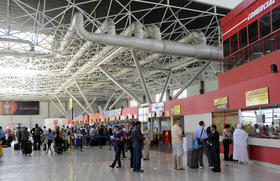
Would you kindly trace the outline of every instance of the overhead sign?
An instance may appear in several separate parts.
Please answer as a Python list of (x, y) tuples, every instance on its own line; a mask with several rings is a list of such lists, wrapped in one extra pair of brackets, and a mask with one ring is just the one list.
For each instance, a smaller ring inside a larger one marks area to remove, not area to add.
[(171, 110), (172, 115), (180, 115), (181, 114), (180, 110), (181, 112), (181, 108), (180, 105), (175, 105), (177, 106), (173, 106)]
[(121, 115), (122, 109), (123, 108), (118, 108), (120, 109), (117, 109), (105, 111), (103, 112), (101, 109), (100, 116), (101, 117), (111, 117)]
[(69, 101), (69, 105), (68, 109), (71, 110), (73, 106), (72, 98), (70, 98)]
[(164, 111), (164, 103), (163, 102), (161, 103), (156, 103), (152, 104), (152, 112)]
[(264, 104), (268, 104), (269, 102), (268, 87), (266, 87), (264, 88), (258, 89), (250, 91), (247, 91), (246, 94), (246, 106), (252, 106)]
[(40, 104), (39, 101), (0, 101), (0, 115), (39, 115)]
[(266, 9), (275, 3), (275, 0), (269, 0), (267, 1), (256, 9), (250, 13), (249, 12), (248, 19), (248, 20), (252, 19), (254, 17), (259, 14)]
[(224, 97), (220, 98), (214, 99), (214, 107), (215, 111), (224, 110), (228, 109), (229, 108), (228, 104), (229, 105), (228, 101), (228, 97)]

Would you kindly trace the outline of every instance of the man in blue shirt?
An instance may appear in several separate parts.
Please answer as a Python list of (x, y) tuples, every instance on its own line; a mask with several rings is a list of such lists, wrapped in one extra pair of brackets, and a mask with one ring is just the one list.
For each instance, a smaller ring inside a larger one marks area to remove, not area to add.
[[(205, 128), (204, 130), (205, 125), (206, 124), (202, 121), (199, 122), (199, 126), (195, 131), (194, 136), (194, 140), (206, 139), (208, 138)], [(197, 151), (199, 151), (199, 164), (201, 169), (203, 169), (203, 148), (207, 147), (206, 146), (206, 143), (203, 143), (199, 141), (200, 145), (201, 143), (201, 148)]]

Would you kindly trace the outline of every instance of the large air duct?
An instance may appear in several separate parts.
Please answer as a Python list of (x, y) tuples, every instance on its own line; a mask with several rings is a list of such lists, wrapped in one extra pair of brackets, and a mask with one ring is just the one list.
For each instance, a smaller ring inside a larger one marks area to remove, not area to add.
[(33, 42), (32, 42), (28, 40), (13, 38), (0, 38), (0, 41), (12, 42), (25, 44), (29, 44), (30, 48), (30, 51), (34, 51), (34, 46)]
[(114, 35), (94, 33), (90, 33), (86, 31), (83, 25), (84, 23), (83, 19), (83, 15), (79, 12), (75, 14), (73, 21), (75, 22), (75, 27), (78, 34), (85, 39), (90, 41), (103, 43), (107, 45), (123, 47), (140, 50), (153, 52), (155, 53), (182, 56), (194, 57), (202, 59), (219, 61), (222, 57), (222, 49), (219, 47), (210, 46), (206, 45), (190, 45), (167, 40), (146, 39), (134, 37), (130, 37), (119, 35)]
[[(65, 68), (64, 69), (62, 73), (63, 74), (65, 74), (69, 72), (69, 71), (76, 62), (85, 54), (88, 49), (92, 46), (93, 42), (89, 41), (86, 41), (83, 45), (73, 57), (69, 62)], [(96, 33), (107, 33), (113, 35), (115, 35), (115, 26), (113, 20), (110, 18), (102, 24), (95, 32)], [(73, 26), (75, 25), (71, 25), (71, 27)], [(71, 23), (74, 24), (74, 22)]]
[[(106, 46), (95, 54), (91, 59), (90, 61), (89, 61), (80, 68), (67, 80), (55, 91), (55, 95), (56, 94), (68, 87), (71, 86), (78, 76), (89, 74), (97, 70), (97, 66), (101, 65), (115, 58), (120, 54), (128, 50), (127, 49), (127, 48), (122, 47)], [(126, 36), (130, 36), (134, 35), (134, 37), (142, 38), (147, 37), (151, 37), (157, 39), (161, 39), (161, 35), (158, 27), (154, 26), (150, 26), (144, 29), (143, 25), (137, 22), (133, 23), (123, 31), (119, 35)], [(195, 38), (199, 43), (205, 44), (205, 36), (202, 32), (198, 32), (194, 31), (177, 41), (180, 42), (184, 43), (188, 43), (192, 42)], [(160, 54), (152, 54), (140, 61), (140, 64), (144, 64), (156, 59), (157, 59), (163, 55)], [(125, 73), (122, 71), (131, 71), (129, 70), (123, 70), (118, 73)], [(75, 24), (74, 18), (71, 24)], [(89, 44), (90, 41), (85, 42)], [(77, 56), (79, 55), (74, 55)]]

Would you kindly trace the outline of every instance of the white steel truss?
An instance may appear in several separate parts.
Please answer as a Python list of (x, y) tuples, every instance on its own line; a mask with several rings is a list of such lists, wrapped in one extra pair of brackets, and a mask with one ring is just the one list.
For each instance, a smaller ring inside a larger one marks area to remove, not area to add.
[[(72, 19), (76, 11), (81, 12), (86, 18), (85, 28), (89, 31), (94, 32), (113, 33), (134, 36), (133, 27), (134, 22), (144, 27), (144, 37), (150, 36), (146, 27), (153, 25), (160, 29), (162, 39), (183, 42), (191, 44), (199, 44), (204, 43), (215, 46), (221, 46), (221, 33), (218, 20), (228, 12), (213, 6), (200, 4), (190, 1), (173, 0), (168, 3), (164, 0), (124, 0), (38, 0), (32, 1), (10, 0), (1, 0), (0, 7), (0, 100), (50, 100), (56, 97), (63, 101), (68, 100), (69, 96), (65, 90), (71, 90), (71, 94), (81, 102), (86, 99), (106, 102), (114, 94), (113, 101), (120, 97), (125, 98), (129, 97), (100, 70), (104, 70), (136, 97), (142, 97), (145, 93), (136, 69), (132, 54), (128, 48), (118, 47), (112, 47), (82, 39), (71, 26)], [(145, 80), (146, 93), (159, 93), (167, 89), (166, 86), (181, 87), (206, 64), (209, 60), (199, 60), (194, 57), (183, 57), (171, 55), (161, 55), (143, 51), (138, 51), (133, 57), (139, 59), (139, 65)], [(197, 80), (207, 80), (214, 79), (220, 71), (219, 62), (212, 62), (202, 74), (198, 76)], [(204, 40), (194, 36), (186, 42), (184, 38), (194, 32), (200, 31), (206, 36)], [(116, 29), (106, 32), (112, 21), (115, 25)], [(92, 110), (88, 101), (84, 103)]]

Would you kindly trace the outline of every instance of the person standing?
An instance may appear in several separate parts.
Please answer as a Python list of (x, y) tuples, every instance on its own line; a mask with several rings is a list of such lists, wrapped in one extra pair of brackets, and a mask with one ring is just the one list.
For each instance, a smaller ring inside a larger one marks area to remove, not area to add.
[(126, 149), (127, 135), (126, 136), (127, 133), (124, 125), (123, 125), (119, 127), (123, 130), (121, 130), (123, 137), (123, 141), (121, 143), (121, 148), (122, 156), (123, 158), (127, 158), (125, 154)]
[(146, 125), (143, 127), (144, 143), (144, 156), (143, 160), (149, 160), (149, 152), (150, 148), (151, 138), (152, 137), (151, 132)]
[(115, 152), (115, 157), (113, 163), (108, 167), (114, 168), (116, 164), (117, 162), (118, 164), (117, 168), (119, 168), (121, 167), (121, 162), (120, 158), (121, 154), (121, 143), (123, 140), (122, 131), (122, 127), (120, 127), (116, 126), (114, 129), (114, 136), (111, 137), (111, 139), (113, 142), (113, 144)]
[(214, 172), (219, 172), (221, 171), (220, 166), (220, 149), (219, 134), (216, 130), (216, 125), (211, 125), (210, 130), (211, 130), (211, 134), (208, 138), (204, 139), (201, 139), (201, 142), (204, 142), (209, 141), (210, 145), (210, 159), (212, 159), (214, 168), (210, 170), (212, 170)]
[(5, 132), (6, 131), (2, 130), (2, 126), (0, 126), (0, 141), (4, 141), (5, 139)]
[(140, 173), (145, 171), (141, 169), (141, 158), (143, 142), (144, 138), (142, 133), (141, 132), (141, 122), (137, 121), (136, 123), (136, 127), (132, 130), (132, 135), (133, 147), (134, 153), (133, 158), (133, 171)]
[[(195, 130), (194, 136), (194, 140), (206, 139), (208, 138), (206, 130), (204, 129), (205, 125), (204, 121), (200, 121), (199, 123), (199, 127)], [(203, 169), (204, 168), (203, 159), (203, 154), (204, 150), (206, 150), (208, 145), (207, 144), (206, 142), (202, 142), (198, 141), (199, 145), (200, 145), (202, 146), (198, 149), (199, 155), (199, 163), (200, 169)], [(210, 160), (208, 157), (208, 161)], [(210, 167), (213, 165), (209, 165)]]
[(16, 136), (19, 147), (20, 150), (21, 148), (21, 140), (22, 134), (21, 127), (18, 127), (18, 129), (16, 133)]
[(182, 124), (181, 120), (177, 120), (176, 124), (172, 127), (171, 133), (172, 141), (172, 148), (174, 160), (174, 169), (181, 170), (185, 170), (182, 166), (183, 147), (183, 136), (182, 127), (181, 129)]
[(102, 124), (98, 130), (98, 134), (99, 146), (101, 150), (102, 148), (102, 147), (104, 140), (103, 142), (104, 130), (103, 126)]
[(21, 142), (22, 146), (22, 149), (23, 153), (26, 153), (26, 146), (29, 140), (30, 133), (28, 131), (27, 127), (26, 127), (22, 129), (22, 135), (21, 139), (22, 143)]
[(232, 160), (232, 156), (229, 156), (229, 148), (231, 143), (232, 145), (232, 135), (230, 131), (231, 126), (228, 124), (226, 124), (224, 130), (223, 134), (223, 138), (224, 154), (224, 160), (227, 161)]
[(243, 130), (243, 126), (242, 124), (238, 124), (237, 129), (235, 130), (233, 134), (234, 146), (233, 159), (239, 161), (239, 163), (247, 163), (249, 160), (248, 152), (247, 148), (248, 146), (247, 142), (248, 138), (248, 133)]
[(53, 134), (52, 130), (49, 128), (47, 134), (46, 132), (46, 137), (48, 141), (47, 144), (48, 147), (46, 153), (48, 154), (49, 149), (52, 155), (53, 153), (53, 152), (51, 148), (51, 143), (52, 145), (54, 135)]
[(133, 122), (129, 131), (127, 135), (127, 146), (130, 151), (130, 168), (133, 168), (134, 150), (133, 149), (132, 134), (132, 130), (136, 127), (134, 122)]
[(34, 142), (34, 146), (33, 150), (40, 150), (41, 140), (41, 135), (43, 134), (43, 130), (37, 125), (39, 124), (35, 124), (35, 129), (34, 127), (31, 131), (32, 136), (33, 135)]

